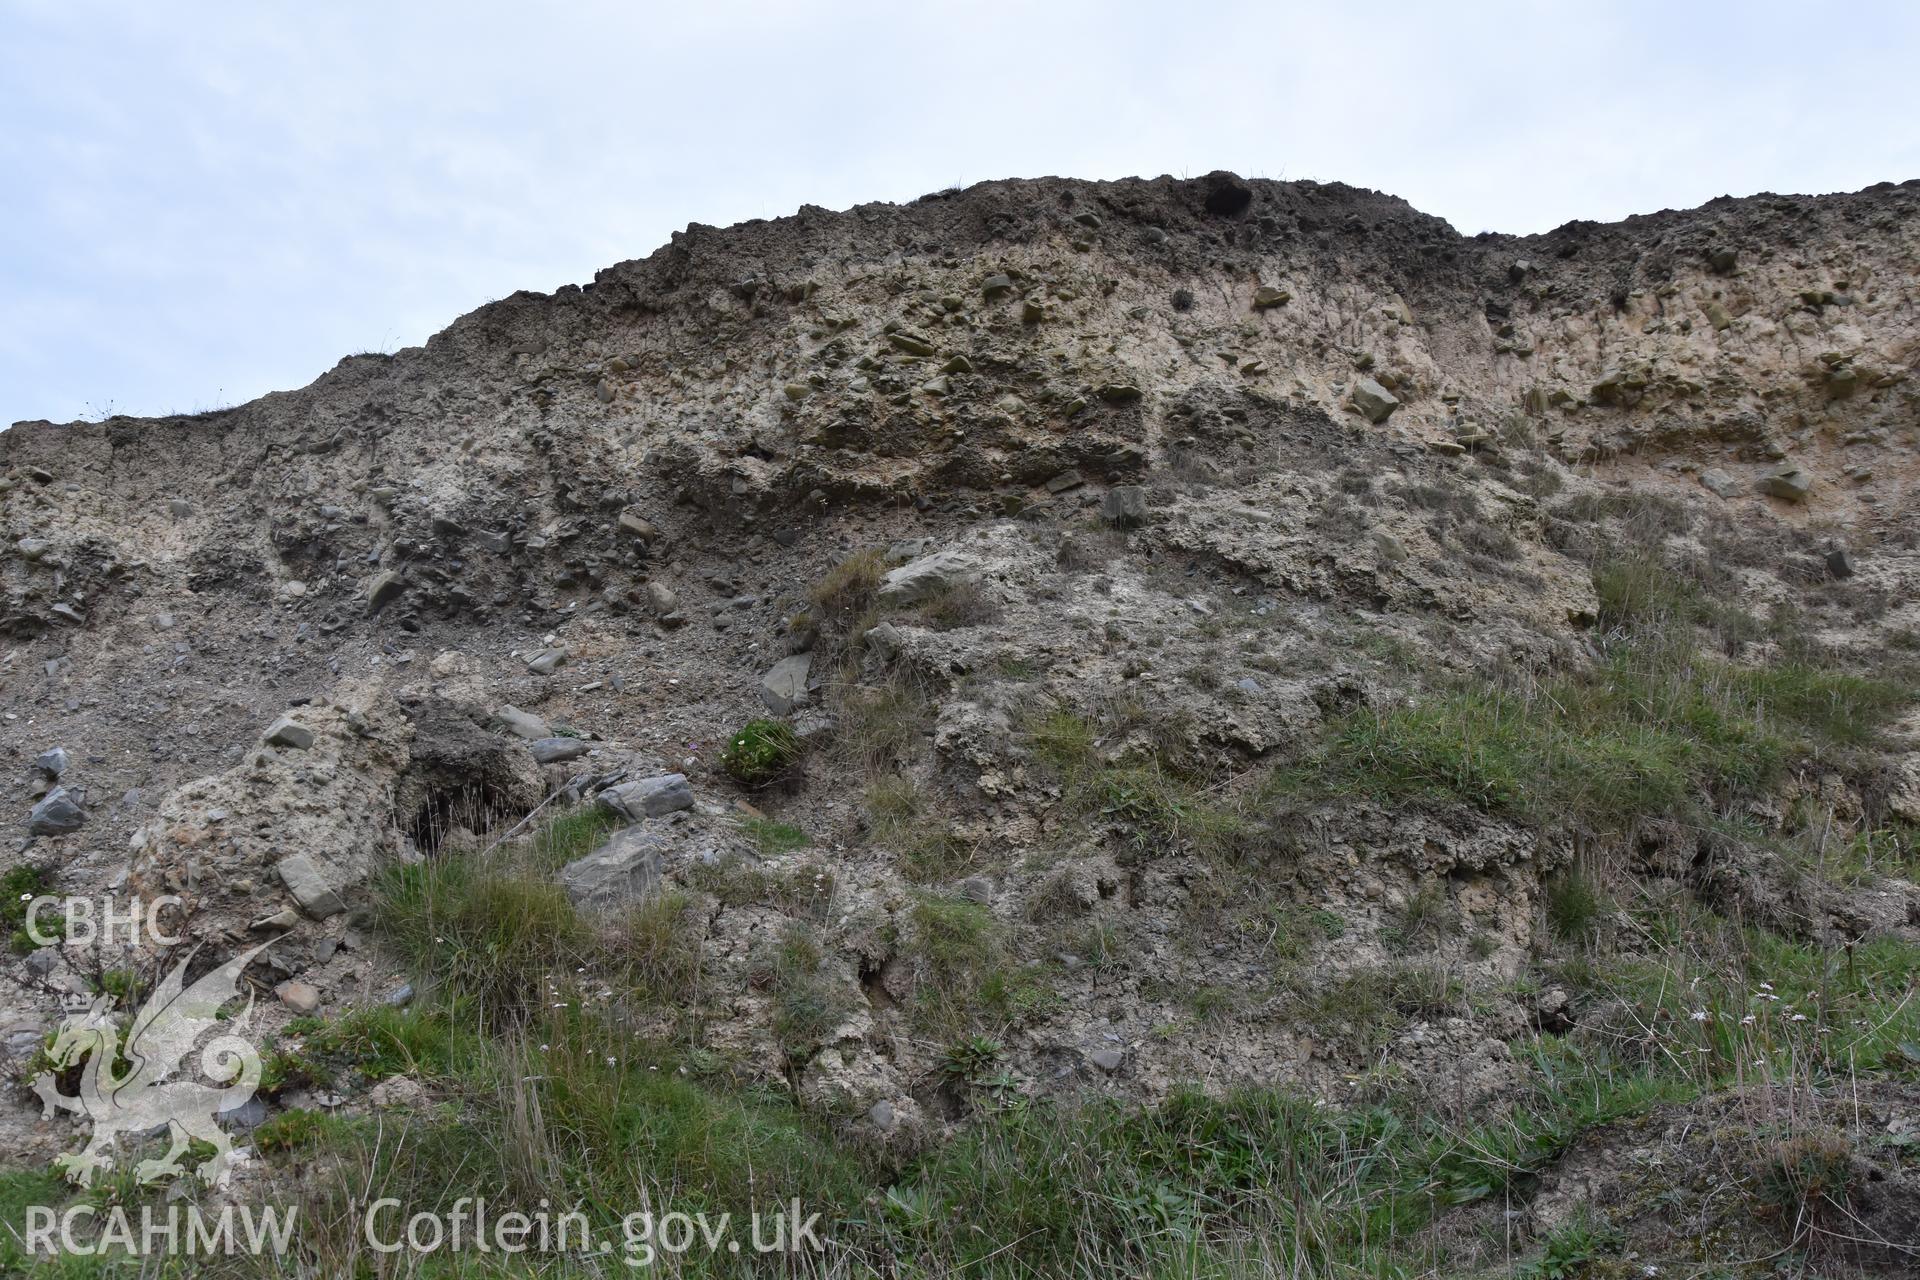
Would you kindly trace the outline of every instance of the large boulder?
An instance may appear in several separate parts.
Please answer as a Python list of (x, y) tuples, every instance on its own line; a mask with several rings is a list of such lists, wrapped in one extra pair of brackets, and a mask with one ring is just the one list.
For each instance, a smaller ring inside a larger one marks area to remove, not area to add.
[(63, 787), (55, 787), (32, 807), (27, 824), (29, 832), (37, 837), (66, 834), (79, 829), (85, 823), (85, 813), (75, 796)]
[(548, 737), (534, 740), (528, 745), (536, 762), (543, 765), (573, 761), (587, 755), (591, 745), (582, 739), (567, 737)]
[(315, 738), (313, 730), (283, 714), (272, 722), (264, 733), (263, 740), (266, 745), (308, 751), (313, 745)]
[(1383, 386), (1372, 378), (1361, 378), (1352, 392), (1352, 403), (1372, 424), (1383, 423), (1400, 404), (1399, 400)]
[(1804, 502), (1810, 494), (1815, 481), (1808, 472), (1794, 464), (1786, 464), (1764, 477), (1761, 484), (1764, 493), (1794, 503)]
[(758, 692), (762, 703), (776, 715), (787, 715), (807, 701), (809, 696), (812, 655), (808, 653), (798, 653), (782, 659), (762, 676)]
[(306, 854), (295, 854), (282, 859), (275, 868), (277, 874), (302, 911), (313, 918), (323, 920), (344, 910), (345, 904), (313, 861)]
[[(143, 897), (180, 896), (193, 937), (258, 926), (302, 930), (304, 920), (337, 914), (380, 861), (403, 852), (395, 831), (395, 813), (406, 814), (404, 782), (416, 726), (390, 694), (369, 683), (348, 685), (329, 700), (301, 706), (300, 723), (314, 734), (305, 750), (280, 750), (256, 743), (224, 772), (187, 782), (168, 794), (130, 841), (129, 892)], [(266, 957), (269, 964), (293, 951), (277, 947)]]
[(935, 596), (961, 583), (975, 579), (979, 576), (975, 562), (962, 552), (948, 548), (922, 556), (885, 574), (877, 594), (882, 601), (894, 605), (907, 605)]
[(493, 712), (493, 719), (496, 724), (519, 737), (532, 740), (546, 739), (552, 736), (551, 728), (542, 717), (508, 704), (500, 707)]
[(603, 845), (593, 852), (564, 866), (559, 876), (562, 885), (573, 905), (582, 910), (610, 910), (642, 900), (655, 891), (660, 881), (666, 841), (659, 833), (638, 826), (619, 830)]
[(630, 822), (657, 817), (693, 807), (693, 798), (689, 783), (684, 774), (672, 773), (619, 784), (599, 793), (599, 802), (614, 814)]

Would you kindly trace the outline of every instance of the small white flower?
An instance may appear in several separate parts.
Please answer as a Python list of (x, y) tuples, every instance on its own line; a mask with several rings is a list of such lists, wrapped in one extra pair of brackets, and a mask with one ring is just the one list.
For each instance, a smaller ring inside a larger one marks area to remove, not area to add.
[(1773, 991), (1772, 983), (1762, 981), (1759, 986), (1762, 991)]
[(1709, 1017), (1708, 1012), (1703, 1009), (1693, 1011), (1690, 1016), (1692, 1021), (1703, 1023), (1707, 1021)]
[(1755, 1021), (1754, 1015), (1748, 1014), (1741, 1019), (1741, 1025), (1752, 1025)]
[(1807, 1017), (1803, 1014), (1796, 1013), (1792, 1015), (1791, 1021), (1798, 1023), (1808, 1021)]
[(541, 1052), (545, 1052), (549, 1051), (549, 1045), (546, 1043), (542, 1043), (539, 1047)]

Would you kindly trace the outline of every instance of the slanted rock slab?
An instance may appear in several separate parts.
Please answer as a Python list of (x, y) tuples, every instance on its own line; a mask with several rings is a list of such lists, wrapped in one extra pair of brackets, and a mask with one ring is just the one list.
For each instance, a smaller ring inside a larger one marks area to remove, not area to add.
[(262, 737), (266, 745), (301, 750), (310, 749), (315, 741), (314, 730), (284, 715), (270, 724)]
[(304, 854), (295, 854), (282, 859), (276, 866), (276, 872), (304, 913), (317, 920), (323, 920), (344, 910), (344, 902), (309, 857)]
[(564, 866), (560, 874), (561, 885), (576, 908), (584, 910), (606, 910), (643, 901), (660, 883), (665, 842), (658, 833), (635, 827), (616, 832), (604, 845), (587, 855)]
[(758, 693), (763, 704), (776, 715), (787, 715), (807, 701), (810, 695), (811, 653), (799, 653), (784, 658), (767, 671), (760, 681)]
[(599, 793), (599, 802), (616, 815), (633, 822), (691, 808), (693, 804), (692, 791), (684, 774), (672, 773), (619, 784)]
[(972, 558), (959, 551), (949, 548), (922, 556), (886, 574), (877, 593), (881, 600), (894, 605), (912, 604), (980, 576)]

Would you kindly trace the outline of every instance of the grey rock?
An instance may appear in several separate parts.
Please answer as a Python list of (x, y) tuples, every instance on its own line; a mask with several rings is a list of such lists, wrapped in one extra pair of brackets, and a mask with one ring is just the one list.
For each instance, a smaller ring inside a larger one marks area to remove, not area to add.
[(962, 881), (958, 887), (959, 894), (962, 898), (980, 905), (989, 905), (993, 898), (993, 883), (985, 877), (975, 876)]
[(1769, 495), (1796, 503), (1805, 501), (1814, 486), (1813, 477), (1797, 465), (1788, 464), (1768, 474), (1762, 481), (1762, 490)]
[(901, 329), (888, 334), (888, 338), (895, 346), (911, 355), (922, 356), (929, 356), (935, 353), (935, 347), (925, 336), (909, 330)]
[(1383, 386), (1372, 378), (1361, 378), (1354, 388), (1351, 398), (1352, 402), (1371, 423), (1378, 424), (1384, 422), (1400, 404), (1399, 400)]
[(528, 669), (536, 674), (550, 675), (566, 661), (568, 656), (567, 649), (555, 647), (541, 650), (526, 661)]
[(562, 887), (577, 909), (604, 910), (644, 900), (660, 883), (664, 841), (655, 833), (642, 828), (628, 828), (615, 833), (601, 848), (565, 866), (560, 873)]
[(1044, 486), (1049, 493), (1057, 494), (1077, 488), (1084, 484), (1084, 476), (1076, 469), (1068, 469), (1048, 479)]
[(582, 739), (561, 736), (536, 739), (530, 743), (530, 749), (537, 763), (543, 764), (560, 763), (578, 759), (586, 755), (591, 747)]
[(892, 564), (903, 564), (926, 554), (933, 548), (933, 539), (921, 537), (895, 541), (889, 545), (886, 555), (887, 561)]
[(368, 590), (368, 614), (376, 614), (404, 591), (405, 585), (399, 573), (395, 571), (384, 571), (375, 576)]
[(633, 822), (691, 808), (693, 804), (692, 792), (686, 776), (677, 772), (619, 784), (599, 793), (599, 802), (618, 816)]
[(294, 854), (280, 860), (275, 870), (304, 913), (316, 919), (323, 920), (344, 910), (344, 903), (309, 857), (304, 854)]
[(763, 704), (776, 715), (787, 715), (809, 699), (809, 681), (812, 659), (811, 653), (803, 652), (783, 658), (764, 674), (759, 684), (758, 694)]
[(633, 509), (622, 510), (619, 519), (619, 525), (624, 532), (650, 545), (658, 539), (658, 529), (652, 522)]
[(49, 778), (57, 779), (66, 771), (70, 764), (69, 753), (62, 747), (54, 747), (36, 756), (35, 767)]
[(25, 958), (24, 966), (30, 975), (37, 979), (44, 980), (58, 967), (61, 957), (55, 949), (50, 947), (40, 947)]
[(263, 1124), (269, 1116), (269, 1110), (264, 1100), (255, 1093), (244, 1100), (217, 1112), (217, 1118), (223, 1125), (238, 1131), (249, 1132)]
[(883, 1099), (875, 1103), (867, 1113), (869, 1122), (882, 1131), (890, 1131), (897, 1125), (897, 1115), (891, 1102)]
[(85, 823), (85, 814), (78, 800), (63, 787), (55, 787), (31, 808), (27, 824), (29, 832), (36, 836), (44, 836), (66, 834), (78, 829)]
[(1137, 527), (1147, 522), (1149, 511), (1146, 490), (1142, 486), (1124, 485), (1114, 487), (1107, 492), (1102, 501), (1102, 515), (1108, 524), (1121, 528)]
[(1125, 1061), (1125, 1055), (1122, 1050), (1110, 1048), (1092, 1050), (1087, 1056), (1089, 1061), (1096, 1067), (1109, 1074), (1118, 1071)]
[(887, 573), (883, 579), (877, 594), (882, 601), (897, 605), (912, 604), (979, 576), (973, 560), (955, 549), (944, 549), (918, 558)]
[(1733, 498), (1743, 491), (1741, 485), (1731, 474), (1720, 468), (1710, 468), (1700, 474), (1698, 483), (1710, 492), (1722, 498)]
[(1852, 578), (1856, 570), (1848, 550), (1843, 547), (1835, 547), (1826, 554), (1825, 561), (1828, 572), (1836, 579)]
[(868, 647), (883, 658), (892, 658), (899, 654), (905, 636), (892, 622), (883, 622), (866, 632), (863, 638)]
[(413, 986), (409, 983), (403, 983), (389, 992), (384, 998), (384, 1003), (391, 1007), (403, 1007), (411, 1003), (415, 994)]
[(263, 740), (267, 745), (307, 751), (312, 746), (316, 738), (313, 730), (284, 715), (275, 720), (264, 733)]
[(274, 913), (252, 921), (248, 927), (253, 932), (285, 932), (298, 926), (300, 922), (299, 914), (291, 908), (284, 908)]
[(662, 617), (674, 613), (679, 607), (678, 595), (663, 583), (656, 581), (651, 581), (646, 584), (645, 591), (650, 609), (657, 616)]
[(297, 1014), (310, 1014), (319, 1008), (320, 994), (316, 988), (306, 982), (288, 981), (280, 984), (275, 989), (275, 993), (284, 1005)]
[(498, 725), (507, 729), (517, 736), (529, 739), (543, 739), (553, 736), (548, 723), (541, 717), (521, 710), (509, 704), (501, 706), (494, 713), (494, 719)]

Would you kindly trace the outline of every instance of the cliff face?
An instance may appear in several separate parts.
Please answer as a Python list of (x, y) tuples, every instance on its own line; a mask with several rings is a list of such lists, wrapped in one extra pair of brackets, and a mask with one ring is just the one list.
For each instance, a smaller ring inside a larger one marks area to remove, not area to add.
[[(689, 774), (696, 804), (627, 827), (647, 857), (615, 899), (673, 886), (699, 904), (697, 1004), (706, 1045), (885, 1136), (960, 1122), (966, 1110), (935, 1066), (968, 1017), (929, 1020), (931, 900), (978, 909), (1028, 1000), (992, 1013), (1010, 1065), (1042, 1092), (1097, 1084), (1153, 1099), (1186, 1079), (1216, 1086), (1287, 1078), (1333, 1094), (1382, 1054), (1473, 1100), (1516, 1088), (1510, 1039), (1565, 1013), (1510, 991), (1543, 949), (1543, 884), (1593, 850), (1814, 939), (1881, 931), (1911, 939), (1920, 896), (1896, 877), (1871, 894), (1724, 877), (1703, 844), (1650, 816), (1558, 822), (1436, 774), (1414, 799), (1376, 785), (1289, 802), (1243, 796), (1254, 773), (1323, 757), (1328, 737), (1456, 681), (1531, 688), (1607, 670), (1627, 612), (1597, 564), (1626, 553), (1721, 602), (1674, 625), (1717, 629), (1734, 606), (1756, 621), (1723, 656), (1743, 670), (1795, 639), (1834, 670), (1868, 673), (1920, 634), (1920, 183), (1820, 198), (1759, 196), (1531, 237), (1464, 236), (1394, 198), (1341, 186), (1213, 176), (1189, 181), (1002, 181), (887, 205), (676, 233), (668, 247), (551, 295), (514, 294), (393, 356), (352, 356), (309, 387), (193, 418), (18, 424), (0, 436), (6, 635), (0, 746), (24, 766), (57, 744), (73, 762), (58, 779), (86, 816), (11, 853), (76, 893), (115, 883), (184, 893), (202, 938), (289, 931), (272, 963), (343, 1008), (400, 982), (403, 957), (369, 946), (356, 912), (377, 866), (493, 843), (550, 794), (549, 809), (651, 774)], [(1305, 1006), (1298, 950), (1276, 960), (1270, 933), (1331, 920), (1347, 941), (1307, 956), (1328, 981), (1394, 964), (1436, 887), (1450, 922), (1420, 945), (1475, 988), (1509, 984), (1490, 1006), (1400, 1000), (1386, 1039)], [(1858, 829), (1920, 816), (1920, 777), (1898, 710), (1868, 763), (1806, 759), (1738, 805), (1775, 836), (1808, 794)], [(718, 766), (728, 735), (770, 710), (792, 720), (808, 759), (771, 791), (742, 792)], [(794, 1043), (765, 948), (798, 926), (818, 933), (829, 1018)], [(781, 849), (738, 821), (748, 801), (812, 839)], [(1224, 794), (1240, 806), (1226, 864), (1199, 815)], [(1197, 788), (1166, 816), (1136, 788), (1141, 770)], [(269, 721), (305, 705), (312, 747), (260, 738)], [(298, 852), (342, 903), (319, 912), (285, 861)], [(1197, 990), (1239, 992), (1225, 1021), (1187, 1007)], [(771, 885), (826, 885), (821, 896), (740, 888), (742, 864)]]

